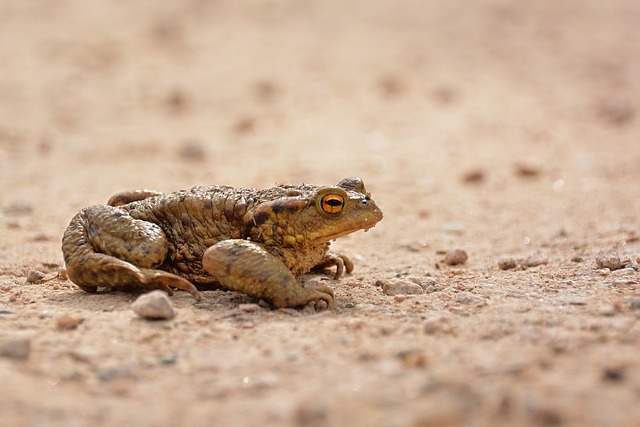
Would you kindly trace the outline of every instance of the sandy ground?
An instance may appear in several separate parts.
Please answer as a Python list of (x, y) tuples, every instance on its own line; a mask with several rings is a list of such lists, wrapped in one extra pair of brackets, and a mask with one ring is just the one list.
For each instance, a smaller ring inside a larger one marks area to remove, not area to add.
[[(217, 0), (100, 2), (80, 0), (0, 2), (0, 348), (0, 410), (3, 426), (232, 426), (335, 426), (554, 425), (640, 426), (640, 274), (635, 267), (640, 253), (640, 43), (640, 4), (636, 0), (480, 1), (420, 0), (339, 1)], [(356, 259), (356, 271), (339, 281), (316, 275), (335, 289), (337, 308), (320, 314), (272, 310), (241, 294), (208, 290), (199, 304), (183, 291), (172, 297), (178, 315), (171, 321), (152, 322), (139, 319), (130, 308), (137, 295), (119, 292), (88, 295), (56, 275), (63, 266), (59, 240), (70, 218), (84, 206), (105, 202), (116, 191), (146, 187), (169, 192), (203, 183), (265, 188), (279, 182), (333, 184), (348, 176), (361, 176), (386, 216), (374, 230), (339, 239), (333, 246)], [(595, 265), (600, 251), (616, 251), (628, 267), (612, 271)], [(450, 248), (464, 249), (470, 257), (464, 265), (450, 266), (442, 261)], [(509, 257), (541, 265), (502, 270), (498, 262)], [(34, 270), (44, 273), (46, 281), (26, 281)], [(408, 288), (400, 295), (384, 294), (399, 284)]]

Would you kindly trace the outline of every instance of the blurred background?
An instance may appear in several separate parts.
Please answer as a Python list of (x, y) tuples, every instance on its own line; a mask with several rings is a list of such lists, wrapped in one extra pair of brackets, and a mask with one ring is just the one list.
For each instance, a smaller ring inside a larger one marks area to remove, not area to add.
[[(638, 425), (638, 272), (630, 267), (614, 273), (596, 266), (596, 254), (608, 249), (637, 262), (640, 237), (640, 0), (110, 0), (0, 0), (0, 309), (5, 332), (34, 332), (31, 359), (1, 362), (0, 412), (10, 425), (99, 425), (211, 425), (212, 413), (222, 425), (465, 425), (518, 425), (521, 419), (532, 425)], [(322, 316), (299, 316), (264, 309), (237, 311), (241, 295), (208, 295), (198, 307), (182, 292), (172, 299), (181, 312), (174, 323), (140, 323), (129, 310), (133, 295), (121, 293), (88, 296), (61, 278), (27, 285), (27, 276), (36, 269), (53, 276), (63, 267), (60, 239), (71, 217), (83, 207), (104, 202), (115, 192), (144, 187), (168, 192), (208, 183), (261, 188), (280, 183), (335, 184), (347, 176), (360, 176), (386, 216), (373, 230), (339, 239), (333, 248), (353, 256), (357, 270), (334, 285), (339, 309)], [(414, 278), (429, 291), (420, 295), (384, 295), (384, 285), (393, 278)], [(498, 264), (505, 257), (540, 260), (539, 267), (502, 271)], [(452, 248), (463, 248), (470, 257), (464, 266), (445, 266), (442, 255)], [(68, 313), (85, 322), (75, 332), (56, 330), (56, 317)]]
[[(636, 110), (640, 102), (640, 48), (638, 44), (640, 4), (632, 0), (564, 0), (555, 2), (486, 0), (471, 3), (446, 0), (359, 1), (245, 0), (130, 1), (64, 0), (56, 1), (0, 1), (0, 171), (6, 205), (22, 201), (44, 206), (62, 230), (69, 213), (89, 204), (104, 202), (115, 191), (149, 186), (167, 192), (201, 183), (262, 187), (284, 182), (335, 183), (345, 176), (360, 175), (392, 216), (406, 214), (418, 199), (429, 205), (419, 207), (422, 220), (436, 212), (440, 217), (473, 216), (484, 206), (490, 215), (507, 209), (489, 200), (506, 195), (513, 217), (535, 212), (537, 205), (564, 203), (564, 211), (588, 202), (587, 217), (608, 210), (610, 202), (599, 202), (598, 194), (630, 191), (611, 179), (636, 179), (640, 154)], [(536, 185), (516, 189), (510, 182), (526, 182), (527, 175), (536, 178)], [(465, 184), (479, 182), (470, 193)], [(57, 217), (54, 205), (65, 204)]]

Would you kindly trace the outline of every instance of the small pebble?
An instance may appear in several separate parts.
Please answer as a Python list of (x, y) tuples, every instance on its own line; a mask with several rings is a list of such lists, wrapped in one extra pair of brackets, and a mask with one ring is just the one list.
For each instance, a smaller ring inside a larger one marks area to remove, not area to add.
[(396, 355), (404, 367), (409, 368), (424, 368), (427, 364), (427, 359), (422, 350), (405, 350), (407, 351), (402, 351)]
[(629, 244), (630, 243), (635, 243), (639, 241), (640, 241), (640, 234), (638, 234), (634, 231), (631, 231), (627, 237), (625, 237), (625, 243)]
[(542, 167), (541, 166), (541, 162), (537, 160), (533, 159), (528, 159), (526, 160), (521, 160), (515, 164), (515, 172), (518, 176), (525, 177), (534, 177), (540, 175)]
[(434, 283), (433, 285), (429, 285), (425, 287), (425, 293), (431, 293), (443, 291), (445, 288), (443, 285)]
[(589, 299), (585, 298), (571, 295), (568, 295), (564, 296), (559, 296), (557, 299), (559, 303), (577, 306), (583, 306), (587, 305)]
[(640, 297), (632, 297), (629, 302), (629, 305), (632, 310), (640, 310)]
[(385, 76), (381, 78), (378, 84), (381, 92), (385, 97), (389, 98), (398, 96), (402, 94), (404, 90), (404, 85), (401, 79), (397, 76), (392, 75), (390, 76)]
[(616, 382), (621, 382), (625, 380), (626, 372), (625, 368), (620, 366), (614, 366), (612, 367), (608, 367), (603, 369), (602, 376), (603, 381)]
[(100, 352), (95, 348), (87, 346), (81, 346), (70, 350), (69, 354), (74, 360), (85, 363), (90, 362), (94, 360), (100, 356)]
[(423, 241), (417, 241), (413, 242), (410, 242), (399, 244), (399, 247), (410, 252), (419, 252), (423, 251), (429, 247), (428, 243)]
[(292, 405), (285, 408), (280, 408), (281, 418), (284, 419), (292, 418), (294, 421), (293, 425), (308, 427), (313, 427), (331, 424), (327, 421), (331, 415), (331, 411), (319, 402), (313, 401), (311, 402), (306, 402), (300, 405), (292, 412)]
[(560, 412), (552, 408), (537, 408), (533, 407), (529, 409), (531, 420), (533, 423), (533, 425), (544, 426), (558, 426), (564, 424), (564, 418)]
[(612, 271), (612, 275), (615, 276), (622, 276), (634, 274), (636, 273), (636, 269), (629, 267), (621, 267), (621, 268), (614, 271)]
[(380, 281), (383, 289), (383, 293), (388, 296), (405, 295), (416, 295), (424, 293), (423, 287), (409, 280), (401, 279), (391, 279), (387, 281)]
[(5, 224), (6, 224), (7, 228), (12, 229), (20, 229), (21, 227), (21, 225), (19, 221), (17, 220), (7, 220)]
[(249, 116), (243, 117), (238, 118), (233, 126), (233, 129), (236, 133), (241, 134), (252, 132), (256, 126), (256, 118)]
[(174, 88), (166, 95), (166, 104), (175, 112), (180, 112), (186, 109), (190, 102), (189, 97), (185, 92), (178, 88)]
[(125, 378), (136, 379), (137, 377), (135, 372), (134, 365), (130, 362), (126, 362), (122, 363), (116, 363), (105, 366), (98, 369), (98, 377), (100, 381), (105, 382), (120, 378)]
[(423, 280), (421, 280), (416, 284), (419, 284), (425, 291), (430, 288), (435, 286), (436, 285), (436, 281), (432, 278), (427, 278)]
[(402, 294), (398, 294), (394, 296), (394, 300), (397, 302), (402, 302), (406, 300), (407, 299), (406, 295)]
[(176, 363), (178, 359), (178, 354), (175, 352), (172, 353), (164, 356), (160, 358), (160, 363), (164, 365), (172, 365)]
[(188, 140), (183, 143), (178, 152), (178, 155), (183, 159), (191, 161), (201, 161), (205, 159), (206, 153), (202, 143), (196, 140)]
[(19, 216), (28, 215), (33, 212), (33, 208), (30, 203), (24, 202), (15, 202), (5, 207), (4, 212), (7, 215)]
[(27, 275), (26, 279), (27, 283), (33, 284), (40, 283), (45, 278), (45, 274), (39, 271), (35, 270), (31, 270)]
[(448, 311), (452, 313), (464, 315), (468, 315), (466, 307), (454, 306), (452, 306), (448, 308)]
[(454, 249), (448, 251), (445, 256), (444, 261), (446, 264), (451, 266), (464, 264), (468, 259), (468, 255), (466, 251), (462, 249)]
[(166, 292), (158, 290), (153, 291), (142, 295), (132, 304), (132, 310), (139, 316), (146, 319), (155, 320), (164, 320), (173, 318), (175, 315), (171, 302)]
[(480, 297), (469, 292), (461, 292), (457, 294), (455, 299), (457, 303), (467, 305), (473, 304), (477, 303), (481, 301), (481, 297)]
[(464, 173), (462, 178), (463, 182), (468, 183), (478, 183), (483, 182), (486, 176), (486, 172), (482, 169), (473, 169)]
[(505, 270), (514, 269), (518, 266), (518, 261), (514, 258), (504, 258), (500, 260), (499, 259), (498, 265), (501, 270)]
[(0, 357), (2, 357), (19, 360), (23, 360), (28, 358), (30, 353), (31, 341), (28, 337), (14, 336), (16, 337), (11, 337), (5, 338), (0, 341)]
[(247, 303), (243, 304), (239, 304), (238, 306), (238, 310), (248, 313), (253, 313), (260, 310), (260, 306), (257, 304), (250, 303)]
[(57, 319), (56, 326), (57, 330), (72, 330), (76, 329), (81, 322), (81, 320), (77, 318), (70, 315), (64, 315)]
[(451, 87), (443, 85), (434, 89), (431, 94), (434, 100), (442, 104), (450, 104), (454, 102), (458, 99), (458, 94), (456, 88)]
[(541, 258), (533, 256), (531, 256), (525, 260), (525, 265), (528, 267), (534, 267), (548, 264), (549, 262), (548, 258)]
[(254, 90), (256, 97), (260, 100), (269, 102), (275, 100), (281, 91), (279, 86), (274, 82), (266, 80), (265, 81), (261, 81), (255, 84)]
[(598, 307), (598, 313), (603, 316), (612, 316), (615, 314), (616, 310), (613, 304), (605, 303)]
[(446, 233), (456, 235), (461, 235), (465, 233), (466, 232), (466, 228), (464, 224), (458, 223), (446, 223), (442, 226), (442, 230)]
[(620, 258), (615, 251), (603, 251), (598, 254), (596, 258), (596, 267), (599, 269), (607, 268), (612, 271), (622, 268), (622, 263)]
[(432, 317), (425, 320), (423, 324), (423, 329), (426, 334), (433, 334), (443, 329), (444, 325), (448, 322), (448, 318), (441, 316), (435, 316), (437, 317)]
[(598, 115), (605, 121), (613, 125), (623, 125), (631, 121), (636, 116), (636, 110), (630, 101), (623, 99), (615, 99), (602, 102), (598, 109)]

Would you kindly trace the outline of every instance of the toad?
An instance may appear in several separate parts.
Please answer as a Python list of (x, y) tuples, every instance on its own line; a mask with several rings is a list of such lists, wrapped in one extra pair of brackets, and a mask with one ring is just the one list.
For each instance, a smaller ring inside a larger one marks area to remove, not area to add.
[(82, 289), (94, 293), (100, 288), (116, 289), (141, 288), (145, 290), (160, 289), (171, 295), (173, 289), (185, 290), (200, 301), (200, 290), (220, 287), (270, 301), (276, 307), (299, 307), (311, 304), (318, 309), (331, 308), (335, 299), (330, 287), (302, 287), (295, 278), (315, 268), (336, 267), (335, 279), (353, 270), (353, 264), (346, 255), (335, 254), (329, 250), (331, 240), (359, 230), (367, 231), (382, 219), (383, 215), (359, 178), (345, 178), (335, 186), (283, 185), (263, 190), (222, 186), (197, 186), (190, 189), (167, 194), (149, 190), (136, 190), (115, 194), (106, 204), (87, 207), (74, 216), (63, 236), (62, 249), (69, 279)]

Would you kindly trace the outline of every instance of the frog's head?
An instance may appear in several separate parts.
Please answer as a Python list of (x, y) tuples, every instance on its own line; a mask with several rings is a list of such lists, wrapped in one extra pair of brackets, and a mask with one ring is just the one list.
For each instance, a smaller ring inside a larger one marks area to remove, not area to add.
[(382, 212), (371, 198), (360, 178), (345, 178), (337, 186), (317, 187), (312, 186), (288, 187), (285, 195), (260, 204), (245, 216), (245, 222), (250, 228), (250, 235), (253, 240), (262, 242), (267, 245), (277, 245), (301, 247), (318, 245), (359, 230), (367, 231), (383, 218)]

